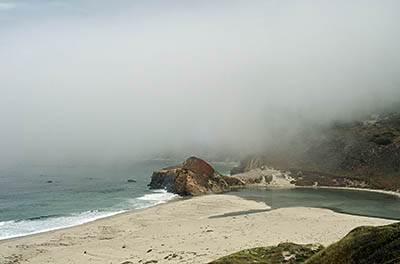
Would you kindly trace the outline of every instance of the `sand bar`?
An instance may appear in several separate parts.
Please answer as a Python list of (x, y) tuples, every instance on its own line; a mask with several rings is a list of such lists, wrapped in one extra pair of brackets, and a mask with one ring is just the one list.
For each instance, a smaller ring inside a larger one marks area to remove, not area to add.
[(400, 198), (400, 192), (391, 191), (375, 189), (363, 188), (347, 187), (329, 186), (299, 186), (301, 187), (295, 186), (298, 188), (312, 188), (331, 189), (348, 190), (359, 191), (372, 192), (385, 194), (395, 196), (399, 198)]
[(305, 207), (287, 208), (255, 213), (215, 218), (208, 217), (239, 211), (269, 209), (265, 204), (246, 200), (232, 195), (208, 195), (173, 202), (145, 209), (114, 216), (78, 226), (9, 240), (0, 241), (0, 263), (41, 263), (108, 263), (112, 264), (145, 263), (206, 263), (217, 258), (245, 248), (260, 246), (273, 245), (286, 241), (298, 243), (320, 243), (327, 245), (338, 240), (353, 228), (362, 225), (382, 225), (392, 223), (397, 221), (335, 213), (331, 210)]

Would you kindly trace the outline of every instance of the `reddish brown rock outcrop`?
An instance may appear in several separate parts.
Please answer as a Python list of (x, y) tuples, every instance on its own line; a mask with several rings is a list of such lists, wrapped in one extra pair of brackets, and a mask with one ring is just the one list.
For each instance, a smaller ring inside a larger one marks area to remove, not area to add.
[(166, 189), (171, 192), (184, 196), (197, 195), (229, 191), (231, 187), (235, 187), (243, 185), (242, 181), (236, 178), (222, 175), (215, 171), (213, 167), (203, 160), (195, 157), (191, 157), (179, 165), (162, 169), (153, 173), (151, 181), (149, 185), (151, 189)]

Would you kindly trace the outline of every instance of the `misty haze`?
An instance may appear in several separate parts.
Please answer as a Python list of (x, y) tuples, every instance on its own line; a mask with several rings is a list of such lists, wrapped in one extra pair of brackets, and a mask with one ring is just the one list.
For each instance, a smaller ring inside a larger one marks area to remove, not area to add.
[[(263, 263), (277, 259), (291, 263), (399, 263), (399, 240), (391, 241), (386, 237), (400, 235), (400, 35), (399, 2), (394, 0), (338, 1), (232, 0), (211, 1), (47, 0), (0, 0), (0, 263)], [(378, 226), (369, 233), (364, 229), (348, 234), (353, 229), (365, 225)], [(360, 242), (359, 235), (381, 243)], [(236, 251), (263, 246), (262, 251)]]

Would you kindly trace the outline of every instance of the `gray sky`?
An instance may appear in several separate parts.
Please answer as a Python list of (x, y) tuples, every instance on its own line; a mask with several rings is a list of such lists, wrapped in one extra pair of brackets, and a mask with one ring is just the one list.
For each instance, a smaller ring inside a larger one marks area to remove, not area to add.
[(399, 1), (207, 1), (96, 1), (0, 0), (0, 163), (35, 161), (128, 159), (152, 156), (168, 151), (194, 152), (198, 149), (225, 148), (241, 152), (266, 147), (279, 138), (289, 138), (303, 127), (315, 124), (326, 124), (335, 120), (347, 120), (365, 112), (383, 108), (400, 100), (400, 36)]

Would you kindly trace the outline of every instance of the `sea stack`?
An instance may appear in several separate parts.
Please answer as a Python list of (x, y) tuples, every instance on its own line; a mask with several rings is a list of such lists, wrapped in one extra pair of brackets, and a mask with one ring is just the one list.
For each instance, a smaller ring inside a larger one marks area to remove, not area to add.
[(151, 181), (149, 185), (151, 189), (164, 189), (182, 196), (191, 196), (229, 191), (231, 187), (244, 185), (244, 183), (240, 180), (236, 178), (222, 175), (217, 172), (213, 167), (203, 160), (195, 157), (190, 157), (181, 164), (174, 166), (162, 169), (153, 173)]

